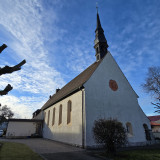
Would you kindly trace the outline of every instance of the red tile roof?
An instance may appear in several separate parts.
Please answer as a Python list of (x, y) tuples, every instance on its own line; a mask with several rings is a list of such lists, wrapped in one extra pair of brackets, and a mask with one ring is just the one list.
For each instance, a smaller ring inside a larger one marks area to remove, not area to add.
[(148, 116), (149, 120), (152, 121), (156, 121), (160, 120), (160, 115), (156, 115), (158, 116)]
[(160, 126), (160, 123), (152, 122), (149, 123), (153, 126)]

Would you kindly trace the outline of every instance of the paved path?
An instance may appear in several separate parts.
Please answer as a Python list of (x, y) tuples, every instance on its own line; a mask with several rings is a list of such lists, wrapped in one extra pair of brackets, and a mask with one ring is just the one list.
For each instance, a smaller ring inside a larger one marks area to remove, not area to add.
[(55, 153), (45, 154), (41, 155), (43, 156), (48, 160), (104, 160), (102, 159), (98, 157), (97, 157), (91, 153), (82, 151), (80, 152), (71, 152)]
[(76, 147), (60, 143), (53, 141), (40, 138), (33, 138), (35, 139), (30, 138), (28, 139), (0, 139), (0, 141), (5, 141), (16, 142), (25, 144), (31, 148), (32, 150), (41, 155), (47, 160), (101, 160), (100, 158), (95, 156), (93, 153), (94, 152), (87, 151), (83, 149)]

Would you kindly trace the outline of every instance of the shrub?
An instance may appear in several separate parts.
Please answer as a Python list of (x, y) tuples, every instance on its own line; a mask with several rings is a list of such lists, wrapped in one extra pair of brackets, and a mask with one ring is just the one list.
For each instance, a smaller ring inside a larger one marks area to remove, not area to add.
[(115, 153), (117, 148), (118, 148), (126, 144), (127, 142), (127, 140), (126, 131), (121, 122), (120, 122), (115, 119), (110, 119), (112, 118), (108, 119), (109, 120), (103, 119), (95, 120), (93, 130), (94, 136), (94, 140), (95, 138), (96, 143), (101, 144), (105, 147), (107, 152), (110, 153)]

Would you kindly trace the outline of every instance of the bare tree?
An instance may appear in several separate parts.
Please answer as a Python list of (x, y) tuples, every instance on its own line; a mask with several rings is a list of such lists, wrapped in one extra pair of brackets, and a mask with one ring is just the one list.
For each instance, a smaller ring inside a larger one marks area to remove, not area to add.
[(148, 70), (147, 78), (146, 79), (144, 84), (142, 84), (143, 87), (145, 91), (149, 93), (153, 96), (154, 96), (155, 100), (155, 103), (151, 102), (155, 107), (153, 107), (157, 110), (154, 112), (160, 113), (160, 67), (150, 67)]
[(8, 105), (5, 105), (1, 107), (0, 105), (0, 124), (7, 121), (7, 119), (9, 119), (13, 117), (14, 115), (14, 114), (9, 107), (6, 106)]
[[(12, 67), (8, 66), (6, 66), (2, 68), (0, 68), (0, 76), (4, 74), (9, 74), (15, 71), (17, 71), (21, 69), (21, 66), (25, 64), (26, 62), (24, 59), (23, 61), (16, 65)], [(13, 88), (9, 83), (5, 88), (4, 90), (0, 90), (0, 95), (2, 96), (8, 94), (8, 92), (12, 90)], [(2, 44), (4, 45), (0, 46), (0, 53), (8, 46), (6, 44)]]
[(1, 117), (5, 117), (7, 119), (11, 118), (15, 115), (14, 114), (9, 107), (6, 106), (8, 105), (3, 105), (5, 106), (0, 107), (0, 115)]

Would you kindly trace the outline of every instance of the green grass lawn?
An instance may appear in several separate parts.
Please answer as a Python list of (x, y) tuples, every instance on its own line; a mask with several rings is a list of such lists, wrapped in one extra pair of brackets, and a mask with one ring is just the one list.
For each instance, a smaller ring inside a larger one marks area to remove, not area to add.
[(126, 151), (120, 152), (117, 157), (116, 156), (114, 160), (160, 160), (160, 149), (146, 149), (144, 150), (140, 150)]
[(43, 160), (37, 153), (33, 152), (30, 148), (23, 144), (18, 143), (6, 142), (0, 142), (3, 145), (0, 148), (0, 160)]
[[(139, 150), (135, 150), (127, 151), (118, 152), (116, 156), (112, 157), (109, 157), (113, 160), (160, 160), (160, 149), (143, 149)], [(105, 157), (107, 157), (109, 156), (105, 154)], [(104, 157), (104, 154), (103, 155)]]

